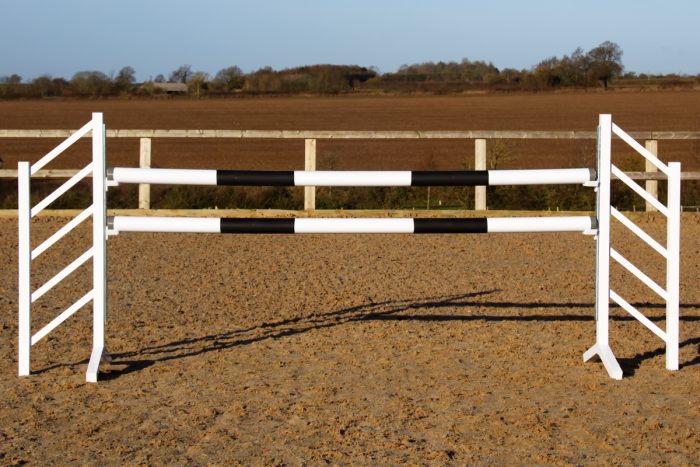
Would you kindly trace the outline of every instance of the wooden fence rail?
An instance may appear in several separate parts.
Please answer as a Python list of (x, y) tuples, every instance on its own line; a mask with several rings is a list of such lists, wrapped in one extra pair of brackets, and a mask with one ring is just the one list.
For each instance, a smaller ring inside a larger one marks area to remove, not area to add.
[[(275, 139), (585, 139), (594, 140), (598, 137), (596, 131), (491, 131), (487, 130), (463, 131), (363, 131), (315, 130), (224, 130), (188, 129), (108, 129), (105, 134), (109, 138), (202, 138)], [(67, 138), (76, 130), (54, 129), (0, 129), (0, 138)], [(639, 131), (627, 133), (637, 140), (700, 140), (700, 131)]]

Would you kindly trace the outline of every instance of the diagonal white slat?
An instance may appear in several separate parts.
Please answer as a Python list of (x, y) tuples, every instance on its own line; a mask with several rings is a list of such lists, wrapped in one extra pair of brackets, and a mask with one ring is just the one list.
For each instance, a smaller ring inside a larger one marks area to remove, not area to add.
[(610, 288), (610, 298), (614, 301), (644, 325), (651, 331), (663, 340), (666, 341), (667, 337), (666, 333), (655, 324), (637, 310), (630, 304)]
[(650, 288), (658, 295), (666, 301), (668, 300), (668, 294), (666, 290), (660, 286), (643, 272), (618, 252), (611, 247), (610, 250), (610, 256), (621, 265)]
[(91, 205), (57, 231), (50, 237), (43, 242), (31, 252), (31, 259), (34, 260), (64, 236), (80, 224), (92, 214), (93, 210), (93, 205)]
[(628, 218), (624, 214), (620, 213), (617, 209), (611, 206), (611, 215), (641, 239), (644, 241), (652, 248), (665, 258), (668, 258), (668, 253), (666, 248), (665, 248)]
[(651, 195), (638, 184), (630, 178), (612, 163), (611, 168), (611, 173), (628, 186), (640, 196), (655, 207), (659, 211), (663, 213), (667, 217), (669, 216), (669, 212), (668, 208)]
[(65, 140), (34, 164), (31, 167), (30, 172), (32, 176), (38, 171), (49, 163), (79, 139), (92, 130), (92, 121), (90, 121)]
[(660, 160), (653, 154), (643, 146), (621, 129), (620, 127), (613, 123), (612, 128), (613, 133), (619, 137), (638, 152), (641, 155), (648, 160), (662, 172), (667, 175), (669, 175), (669, 167)]
[(48, 196), (31, 209), (31, 216), (34, 217), (63, 194), (75, 185), (92, 172), (93, 165), (92, 162), (89, 164), (68, 180)]
[(31, 345), (34, 345), (77, 311), (93, 299), (94, 294), (94, 290), (91, 290), (49, 323), (31, 337)]
[(83, 264), (93, 256), (94, 249), (93, 246), (58, 273), (43, 285), (31, 294), (31, 302), (33, 303), (36, 301), (47, 292), (62, 280)]

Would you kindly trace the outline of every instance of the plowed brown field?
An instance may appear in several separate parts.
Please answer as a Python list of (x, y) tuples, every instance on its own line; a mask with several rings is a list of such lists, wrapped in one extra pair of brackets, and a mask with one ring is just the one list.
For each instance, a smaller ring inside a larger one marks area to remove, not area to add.
[[(107, 345), (114, 358), (96, 385), (83, 382), (90, 349), (90, 312), (82, 310), (33, 348), (33, 377), (17, 378), (17, 219), (0, 216), (0, 247), (3, 271), (0, 284), (0, 464), (346, 464), (699, 464), (700, 453), (700, 217), (686, 213), (682, 220), (680, 372), (665, 371), (663, 342), (618, 308), (612, 308), (611, 343), (626, 374), (622, 382), (609, 379), (599, 362), (582, 363), (581, 354), (594, 342), (594, 241), (578, 234), (246, 236), (163, 234), (126, 234), (110, 239)], [(0, 103), (0, 128), (77, 127), (94, 110), (104, 110), (109, 127), (130, 128), (513, 129), (593, 129), (599, 111), (611, 111), (624, 129), (698, 130), (700, 107), (696, 93), (669, 94), (371, 99), (271, 99), (228, 101), (125, 101)], [(303, 163), (301, 142), (229, 142), (210, 152), (187, 152), (204, 142), (157, 142), (153, 158), (162, 166), (250, 166), (250, 148), (254, 149), (256, 167), (285, 168)], [(34, 332), (84, 293), (91, 277), (89, 266), (69, 277), (34, 307)], [(81, 252), (89, 236), (87, 224), (35, 261), (36, 288)], [(614, 288), (663, 328), (663, 312), (656, 297), (631, 276), (614, 267)], [(662, 284), (664, 270), (660, 259), (624, 231), (613, 231), (616, 249)], [(405, 141), (388, 152), (406, 159), (378, 159), (381, 150), (368, 150), (340, 166), (412, 168), (425, 155)], [(454, 167), (460, 145), (451, 141), (433, 153), (438, 167)], [(56, 230), (66, 218), (40, 217), (33, 224), (35, 243)], [(663, 240), (665, 225), (658, 217), (637, 214), (635, 220), (655, 237)], [(137, 142), (109, 141), (118, 157), (133, 161)], [(12, 141), (12, 148), (34, 159), (43, 142), (27, 146)], [(352, 154), (350, 143), (326, 142)], [(562, 160), (546, 159), (531, 163), (546, 166)], [(0, 139), (6, 162), (8, 141)]]
[[(393, 130), (595, 130), (599, 113), (612, 113), (616, 122), (627, 131), (700, 131), (700, 92), (649, 93), (601, 93), (448, 97), (312, 97), (206, 100), (128, 100), (0, 102), (0, 128), (78, 128), (89, 119), (92, 111), (103, 111), (108, 128), (179, 129)], [(456, 169), (473, 162), (473, 143), (469, 141), (346, 141), (322, 141), (318, 143), (318, 168), (351, 169)], [(155, 139), (153, 143), (153, 165), (161, 167), (286, 169), (303, 169), (303, 140), (208, 140)], [(592, 141), (550, 140), (509, 140), (506, 147), (508, 156), (501, 166), (523, 168), (593, 166), (595, 158), (595, 145)], [(0, 154), (7, 168), (16, 168), (16, 160), (34, 160), (54, 146), (56, 140), (21, 140), (0, 138)], [(663, 160), (681, 160), (684, 170), (700, 170), (700, 142), (661, 141), (659, 151)], [(109, 139), (107, 160), (110, 165), (136, 166), (138, 162), (138, 141), (134, 139)], [(78, 150), (56, 163), (55, 168), (77, 168)]]

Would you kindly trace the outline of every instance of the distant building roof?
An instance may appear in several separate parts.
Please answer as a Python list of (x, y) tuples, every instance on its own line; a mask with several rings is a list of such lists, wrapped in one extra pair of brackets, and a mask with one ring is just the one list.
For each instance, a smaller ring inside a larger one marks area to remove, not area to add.
[(188, 88), (187, 84), (183, 83), (161, 83), (153, 82), (152, 84), (156, 89), (160, 89), (168, 93), (188, 93)]

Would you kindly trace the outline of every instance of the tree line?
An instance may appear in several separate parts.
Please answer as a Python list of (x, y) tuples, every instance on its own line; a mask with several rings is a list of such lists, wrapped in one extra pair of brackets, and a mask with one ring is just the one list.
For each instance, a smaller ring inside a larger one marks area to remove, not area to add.
[(236, 65), (223, 68), (213, 75), (203, 71), (195, 71), (191, 65), (183, 65), (166, 75), (160, 74), (144, 83), (137, 83), (135, 70), (130, 66), (123, 67), (118, 73), (109, 75), (99, 71), (79, 71), (69, 80), (61, 77), (41, 76), (26, 82), (17, 73), (0, 77), (0, 98), (85, 97), (118, 96), (122, 95), (149, 96), (179, 92), (196, 97), (256, 94), (334, 94), (354, 92), (416, 92), (443, 93), (476, 90), (501, 91), (541, 91), (569, 88), (609, 87), (613, 82), (632, 84), (655, 84), (663, 86), (693, 85), (700, 81), (700, 76), (657, 75), (652, 76), (625, 71), (622, 61), (623, 51), (615, 42), (606, 41), (588, 51), (578, 48), (569, 55), (548, 57), (529, 69), (498, 68), (489, 62), (464, 60), (460, 62), (429, 62), (402, 66), (395, 72), (380, 73), (376, 68), (356, 65), (313, 65), (277, 70), (265, 67), (246, 74)]

